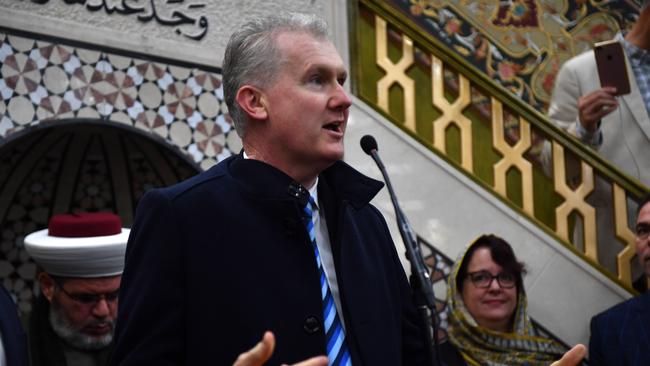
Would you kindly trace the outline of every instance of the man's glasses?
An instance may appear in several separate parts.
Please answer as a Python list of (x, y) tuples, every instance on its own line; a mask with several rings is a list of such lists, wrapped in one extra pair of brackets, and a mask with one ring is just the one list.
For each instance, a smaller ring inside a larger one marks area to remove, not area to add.
[(510, 273), (502, 272), (496, 275), (492, 275), (489, 271), (484, 270), (480, 271), (467, 273), (469, 278), (473, 284), (475, 286), (479, 288), (487, 288), (491, 286), (493, 280), (496, 279), (501, 288), (513, 288), (516, 284), (516, 280), (515, 276)]
[(74, 301), (86, 305), (94, 305), (98, 303), (103, 299), (108, 303), (113, 303), (118, 299), (119, 289), (115, 291), (109, 293), (99, 294), (81, 293), (77, 294), (72, 294), (65, 290), (65, 289), (59, 280), (54, 280), (55, 283), (60, 290), (67, 296)]

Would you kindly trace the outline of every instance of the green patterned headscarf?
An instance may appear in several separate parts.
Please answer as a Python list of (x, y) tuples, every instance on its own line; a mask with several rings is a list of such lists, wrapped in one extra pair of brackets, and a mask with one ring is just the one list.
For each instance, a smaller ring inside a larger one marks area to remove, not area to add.
[(460, 266), (470, 248), (478, 242), (474, 241), (465, 250), (453, 266), (448, 281), (447, 305), (449, 317), (449, 326), (448, 330), (449, 340), (460, 352), (469, 365), (501, 366), (524, 365), (534, 366), (539, 365), (547, 366), (552, 362), (560, 358), (566, 349), (556, 341), (538, 336), (527, 314), (527, 300), (523, 287), (518, 292), (518, 298), (514, 316), (513, 333), (506, 333), (489, 330), (478, 325), (465, 306), (462, 295), (457, 289), (456, 282)]

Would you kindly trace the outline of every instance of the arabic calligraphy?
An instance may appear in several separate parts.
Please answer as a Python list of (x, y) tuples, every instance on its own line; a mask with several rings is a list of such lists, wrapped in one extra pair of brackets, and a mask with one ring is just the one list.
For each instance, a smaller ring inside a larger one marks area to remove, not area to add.
[[(142, 22), (148, 22), (155, 20), (159, 25), (176, 27), (174, 31), (178, 34), (194, 40), (200, 40), (206, 35), (208, 28), (208, 19), (203, 15), (196, 16), (188, 15), (184, 11), (176, 10), (171, 11), (171, 14), (162, 14), (156, 7), (156, 0), (62, 0), (67, 4), (71, 5), (76, 4), (82, 5), (94, 13), (103, 9), (108, 14), (116, 13), (126, 15), (137, 14), (137, 19)], [(187, 4), (186, 9), (193, 13), (198, 9), (204, 8), (206, 4), (195, 4)], [(171, 5), (182, 4), (186, 0), (166, 0), (164, 4)], [(41, 4), (47, 4), (50, 0), (30, 0), (34, 3)]]

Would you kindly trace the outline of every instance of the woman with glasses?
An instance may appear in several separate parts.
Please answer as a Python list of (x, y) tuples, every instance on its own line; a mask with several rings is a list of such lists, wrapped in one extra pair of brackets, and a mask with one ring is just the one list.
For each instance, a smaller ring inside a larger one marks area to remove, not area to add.
[(491, 234), (481, 236), (470, 245), (453, 266), (448, 283), (448, 313), (449, 317), (448, 340), (441, 345), (441, 356), (443, 363), (449, 366), (462, 365), (548, 365), (560, 358), (566, 349), (555, 341), (537, 336), (527, 313), (527, 303), (522, 277), (525, 272), (524, 264), (518, 261), (510, 245), (503, 239)]

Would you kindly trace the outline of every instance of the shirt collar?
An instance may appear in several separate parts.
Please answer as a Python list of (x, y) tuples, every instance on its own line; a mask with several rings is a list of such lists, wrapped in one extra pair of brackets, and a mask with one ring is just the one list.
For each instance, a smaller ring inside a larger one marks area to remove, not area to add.
[[(318, 182), (318, 176), (311, 188), (308, 189), (310, 196), (313, 197), (315, 204), (317, 210), (319, 206), (317, 187), (318, 183)], [(245, 151), (243, 151), (243, 155), (244, 159), (249, 159), (249, 157)]]
[(631, 62), (635, 64), (650, 64), (650, 52), (644, 49), (640, 48), (629, 42), (625, 39), (622, 33), (618, 33), (616, 39), (621, 42), (626, 53)]
[(314, 183), (310, 189), (309, 187), (309, 192), (311, 197), (313, 197), (316, 208), (317, 210), (319, 206), (318, 198), (318, 194), (317, 190), (318, 180), (319, 178), (317, 177)]

